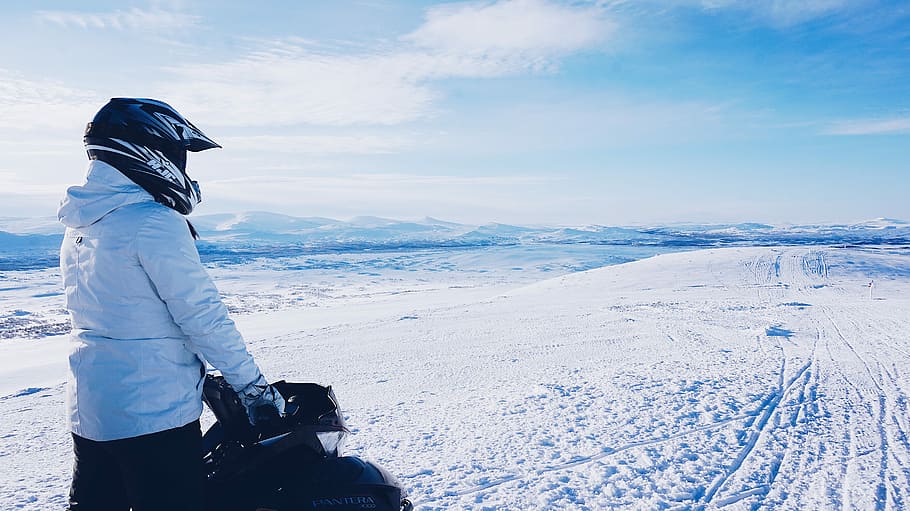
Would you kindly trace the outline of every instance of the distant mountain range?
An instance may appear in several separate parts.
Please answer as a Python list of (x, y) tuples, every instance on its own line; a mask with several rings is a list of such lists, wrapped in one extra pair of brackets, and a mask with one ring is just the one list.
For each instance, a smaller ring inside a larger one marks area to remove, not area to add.
[[(251, 243), (398, 242), (406, 241), (484, 243), (659, 243), (672, 239), (680, 241), (704, 240), (713, 242), (806, 240), (867, 243), (874, 241), (906, 243), (910, 235), (910, 221), (883, 218), (852, 224), (771, 225), (758, 223), (715, 224), (680, 224), (638, 227), (621, 227), (594, 225), (569, 227), (519, 226), (496, 223), (477, 225), (460, 224), (427, 217), (418, 221), (404, 221), (375, 217), (359, 217), (346, 221), (317, 217), (298, 217), (266, 212), (247, 212), (234, 214), (219, 214), (195, 216), (190, 219), (205, 241), (218, 242)], [(0, 217), (0, 244), (7, 245), (17, 240), (27, 245), (30, 239), (33, 243), (44, 236), (60, 236), (64, 229), (55, 218), (20, 218)]]
[[(290, 255), (305, 251), (348, 251), (364, 249), (388, 249), (465, 247), (530, 244), (570, 244), (699, 247), (742, 245), (843, 244), (858, 245), (910, 245), (910, 222), (883, 218), (852, 224), (823, 224), (776, 226), (758, 223), (716, 224), (684, 224), (643, 227), (619, 227), (596, 225), (569, 227), (517, 226), (504, 224), (466, 225), (429, 218), (417, 221), (403, 221), (374, 217), (360, 217), (347, 221), (316, 217), (297, 217), (265, 212), (195, 216), (190, 219), (201, 235), (200, 250), (204, 258), (218, 260), (221, 253), (245, 251), (250, 258), (259, 255), (281, 256), (286, 249)], [(0, 270), (13, 265), (22, 270), (21, 257), (27, 255), (40, 267), (46, 267), (54, 257), (62, 238), (63, 227), (53, 218), (16, 218), (0, 217)]]

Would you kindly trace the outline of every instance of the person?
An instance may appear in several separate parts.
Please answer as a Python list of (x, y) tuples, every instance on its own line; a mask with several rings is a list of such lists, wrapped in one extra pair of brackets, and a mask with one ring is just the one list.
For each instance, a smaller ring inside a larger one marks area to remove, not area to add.
[(57, 213), (66, 230), (61, 248), (60, 263), (72, 328), (66, 401), (67, 416), (74, 444), (75, 458), (68, 510), (73, 511), (123, 511), (202, 510), (204, 490), (200, 424), (205, 363), (218, 370), (239, 395), (254, 424), (260, 412), (283, 414), (284, 400), (262, 375), (200, 260), (194, 241), (196, 234), (186, 217), (201, 200), (199, 187), (186, 173), (186, 154), (220, 147), (169, 105), (154, 99), (112, 98), (86, 127), (84, 142), (90, 161), (84, 185), (69, 187)]

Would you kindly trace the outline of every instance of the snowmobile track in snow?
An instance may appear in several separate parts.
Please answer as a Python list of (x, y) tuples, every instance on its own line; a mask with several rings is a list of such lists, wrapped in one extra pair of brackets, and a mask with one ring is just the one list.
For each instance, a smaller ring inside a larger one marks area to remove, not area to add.
[[(590, 456), (577, 458), (563, 464), (547, 466), (537, 469), (530, 473), (516, 474), (472, 488), (448, 494), (445, 497), (470, 495), (487, 490), (504, 484), (527, 479), (545, 474), (567, 470), (604, 459), (631, 449), (660, 444), (724, 426), (732, 422), (748, 419), (753, 416), (737, 416), (715, 423), (694, 428), (689, 431), (679, 433), (665, 437), (636, 442), (613, 448), (604, 448), (603, 452)], [(436, 500), (427, 500), (416, 504), (428, 504)]]

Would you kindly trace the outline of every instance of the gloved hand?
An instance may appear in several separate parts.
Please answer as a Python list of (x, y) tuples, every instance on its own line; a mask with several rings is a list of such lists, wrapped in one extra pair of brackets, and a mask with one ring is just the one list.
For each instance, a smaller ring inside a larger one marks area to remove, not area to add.
[(261, 421), (267, 420), (271, 418), (283, 416), (285, 412), (285, 400), (275, 388), (268, 384), (264, 376), (260, 375), (258, 378), (239, 391), (238, 396), (241, 402), (246, 409), (251, 424), (255, 425)]

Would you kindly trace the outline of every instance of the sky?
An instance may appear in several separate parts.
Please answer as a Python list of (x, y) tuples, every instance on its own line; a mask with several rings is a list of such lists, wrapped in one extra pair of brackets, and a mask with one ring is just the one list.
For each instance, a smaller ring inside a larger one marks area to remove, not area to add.
[(344, 219), (372, 215), (409, 220), (431, 217), (465, 223), (498, 222), (529, 225), (641, 225), (686, 222), (763, 222), (775, 224), (860, 221), (882, 217), (910, 220), (910, 2), (855, 0), (604, 0), (596, 1), (514, 0), (451, 2), (388, 0), (231, 2), (223, 1), (36, 1), (0, 5), (0, 217), (53, 216), (67, 186), (82, 183), (87, 163), (81, 136), (86, 123), (110, 97), (152, 97), (169, 103), (224, 148), (189, 154), (188, 173), (202, 185), (203, 201), (193, 214), (253, 211)]

